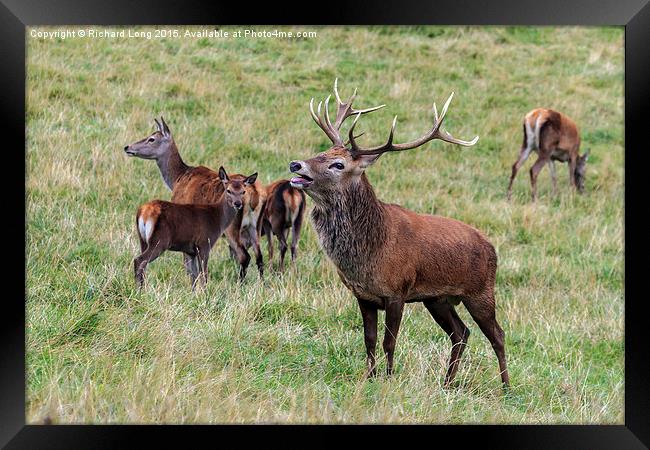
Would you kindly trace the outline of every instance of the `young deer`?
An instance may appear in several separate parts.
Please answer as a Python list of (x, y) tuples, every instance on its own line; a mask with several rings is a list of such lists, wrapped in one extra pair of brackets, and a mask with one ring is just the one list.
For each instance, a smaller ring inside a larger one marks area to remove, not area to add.
[[(383, 346), (387, 359), (387, 374), (392, 374), (394, 352), (405, 303), (422, 302), (436, 321), (449, 336), (453, 345), (445, 380), (446, 387), (454, 379), (460, 358), (468, 339), (469, 330), (456, 313), (455, 306), (462, 302), (490, 342), (497, 356), (503, 383), (509, 382), (504, 345), (504, 334), (495, 317), (495, 279), (497, 260), (495, 249), (480, 231), (460, 221), (443, 217), (416, 213), (394, 204), (379, 201), (364, 171), (384, 153), (413, 149), (435, 139), (465, 146), (472, 146), (479, 140), (465, 141), (453, 137), (441, 127), (453, 94), (449, 97), (439, 117), (435, 104), (433, 109), (435, 118), (432, 129), (420, 138), (404, 144), (394, 144), (395, 117), (387, 142), (376, 147), (364, 149), (357, 144), (353, 132), (360, 115), (377, 110), (383, 106), (357, 110), (351, 107), (357, 92), (346, 102), (341, 101), (335, 80), (334, 89), (338, 106), (334, 124), (330, 120), (328, 110), (329, 96), (322, 115), (320, 102), (316, 115), (311, 100), (310, 107), (312, 118), (334, 144), (331, 148), (309, 159), (290, 162), (290, 171), (298, 175), (290, 180), (292, 185), (304, 190), (315, 202), (312, 217), (321, 245), (334, 264), (343, 283), (357, 298), (363, 320), (369, 377), (376, 374), (375, 353), (378, 309), (387, 311)], [(344, 143), (340, 129), (344, 121), (352, 115), (357, 115), (349, 133), (349, 147)]]
[(260, 232), (265, 234), (268, 242), (269, 264), (273, 257), (272, 234), (276, 236), (279, 242), (280, 258), (280, 269), (284, 270), (284, 259), (288, 246), (287, 241), (289, 230), (292, 230), (291, 249), (291, 261), (295, 261), (297, 253), (297, 245), (300, 235), (306, 203), (305, 195), (301, 190), (291, 186), (289, 180), (278, 180), (267, 186), (267, 200)]
[(589, 149), (583, 155), (579, 155), (580, 139), (577, 126), (572, 120), (562, 113), (549, 109), (538, 108), (526, 113), (523, 124), (523, 140), (518, 159), (513, 165), (506, 198), (511, 199), (512, 187), (517, 172), (527, 159), (533, 150), (538, 154), (538, 158), (530, 170), (530, 176), (533, 202), (537, 197), (536, 190), (538, 174), (547, 163), (550, 169), (554, 195), (557, 195), (557, 182), (555, 168), (555, 161), (568, 162), (570, 185), (580, 193), (584, 191), (586, 164), (589, 154)]
[[(204, 166), (189, 166), (182, 160), (169, 127), (161, 116), (161, 121), (155, 120), (157, 127), (155, 132), (141, 140), (124, 147), (125, 154), (145, 159), (152, 159), (156, 161), (164, 182), (172, 191), (171, 203), (207, 205), (216, 204), (222, 197), (224, 189), (217, 173)], [(242, 218), (242, 211), (239, 211), (230, 226), (226, 228), (224, 235), (228, 242), (231, 253), (237, 260), (240, 266), (239, 277), (243, 280), (250, 260), (250, 255), (240, 241), (240, 226)], [(185, 254), (185, 267), (189, 274), (192, 270), (191, 261)]]
[(199, 275), (203, 284), (207, 283), (207, 273), (209, 254), (213, 245), (231, 223), (243, 206), (246, 186), (254, 183), (258, 173), (246, 177), (242, 175), (227, 175), (222, 166), (218, 174), (225, 192), (214, 205), (203, 205), (181, 204), (158, 200), (147, 202), (139, 207), (136, 216), (136, 225), (142, 253), (134, 259), (134, 268), (136, 283), (141, 287), (144, 283), (145, 268), (166, 250), (183, 252), (189, 262), (188, 266), (192, 281), (193, 290)]
[(256, 262), (260, 276), (263, 276), (263, 265), (264, 267), (263, 256), (260, 247), (260, 231), (266, 204), (267, 195), (266, 189), (259, 181), (255, 181), (255, 183), (247, 185), (246, 189), (247, 193), (243, 208), (242, 218), (240, 228), (240, 239), (244, 248), (248, 249), (252, 246), (255, 252), (256, 258)]

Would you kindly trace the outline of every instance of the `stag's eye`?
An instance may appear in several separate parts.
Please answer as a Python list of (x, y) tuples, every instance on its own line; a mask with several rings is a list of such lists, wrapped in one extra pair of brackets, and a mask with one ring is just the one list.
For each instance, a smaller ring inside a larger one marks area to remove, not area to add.
[(156, 140), (152, 137), (151, 137), (146, 141), (150, 143), (151, 143), (155, 141)]
[(338, 170), (342, 170), (344, 169), (344, 165), (340, 163), (336, 162), (338, 163), (334, 163), (329, 166), (330, 170), (332, 168), (334, 168)]
[(228, 189), (225, 191), (229, 194), (232, 194), (232, 191), (229, 189)]

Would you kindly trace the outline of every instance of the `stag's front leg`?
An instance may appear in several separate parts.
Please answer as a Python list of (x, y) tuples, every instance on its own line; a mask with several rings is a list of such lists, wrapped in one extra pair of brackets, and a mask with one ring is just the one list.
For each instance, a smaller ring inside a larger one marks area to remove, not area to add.
[(377, 338), (377, 318), (378, 314), (377, 307), (368, 301), (358, 298), (358, 301), (363, 321), (364, 331), (364, 337), (367, 354), (367, 377), (376, 377), (376, 364), (375, 353)]
[(403, 313), (404, 303), (403, 299), (388, 299), (385, 303), (386, 318), (385, 321), (385, 331), (383, 343), (383, 348), (387, 358), (387, 375), (392, 375), (393, 371), (393, 359), (395, 346)]

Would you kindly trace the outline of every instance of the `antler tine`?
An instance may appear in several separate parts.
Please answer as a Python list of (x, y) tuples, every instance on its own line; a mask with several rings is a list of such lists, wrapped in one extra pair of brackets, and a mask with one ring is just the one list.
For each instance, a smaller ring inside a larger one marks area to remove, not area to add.
[(338, 78), (335, 80), (334, 89), (337, 102), (337, 114), (334, 127), (339, 130), (343, 122), (349, 117), (355, 114), (372, 112), (385, 106), (386, 104), (375, 107), (368, 108), (360, 110), (355, 110), (352, 106), (357, 94), (357, 89), (356, 87), (347, 102), (343, 102), (338, 91)]
[[(355, 138), (353, 139), (356, 139), (365, 134), (365, 132), (362, 132), (357, 135), (353, 137)], [(346, 141), (344, 145), (346, 146), (350, 144), (351, 142), (349, 138), (348, 139), (347, 141)]]
[(329, 117), (329, 101), (331, 97), (329, 94), (325, 101), (324, 115), (327, 126), (331, 129), (333, 128)]
[(338, 104), (343, 103), (340, 98), (340, 96), (338, 90), (338, 78), (335, 78), (334, 87), (334, 91), (336, 98)]
[(312, 97), (310, 101), (310, 112), (313, 119), (320, 127), (320, 123), (316, 114), (314, 111), (313, 102), (314, 104), (314, 98)]
[(337, 112), (334, 124), (332, 124), (329, 114), (329, 102), (331, 95), (326, 98), (323, 113), (320, 112), (324, 102), (319, 102), (317, 113), (314, 112), (313, 101), (313, 97), (310, 102), (310, 112), (313, 119), (326, 134), (335, 145), (341, 146), (345, 145), (340, 135), (340, 129), (344, 121), (352, 115), (369, 113), (384, 107), (386, 104), (360, 110), (356, 110), (352, 108), (352, 104), (357, 94), (357, 89), (355, 88), (354, 92), (347, 102), (342, 102), (338, 89), (338, 78), (336, 78), (334, 84), (334, 92), (337, 103)]
[(349, 131), (349, 142), (351, 146), (352, 152), (355, 155), (368, 155), (384, 153), (388, 149), (392, 148), (393, 144), (392, 144), (397, 121), (397, 116), (394, 117), (388, 139), (386, 143), (382, 145), (371, 148), (365, 149), (361, 149), (354, 140), (365, 133), (361, 133), (355, 137), (353, 134), (354, 129), (359, 118), (362, 113), (358, 113), (352, 126)]
[[(356, 155), (370, 155), (379, 154), (392, 151), (402, 151), (412, 149), (420, 146), (432, 140), (437, 139), (456, 144), (466, 146), (472, 146), (478, 141), (479, 137), (477, 136), (470, 141), (467, 141), (455, 138), (449, 133), (441, 128), (442, 123), (454, 94), (453, 91), (443, 106), (443, 108), (439, 117), (435, 102), (433, 105), (434, 121), (432, 129), (422, 137), (414, 141), (402, 144), (392, 144), (393, 136), (396, 123), (396, 116), (394, 120), (388, 140), (384, 145), (366, 149), (360, 148), (353, 139), (349, 139), (352, 146), (352, 153)], [(352, 130), (358, 119), (358, 114), (351, 130)]]
[(342, 145), (342, 141), (338, 133), (331, 128), (331, 123), (329, 127), (326, 123), (323, 123), (321, 112), (323, 101), (319, 102), (317, 109), (317, 114), (314, 110), (314, 99), (312, 98), (310, 102), (310, 111), (312, 118), (316, 123), (325, 133), (329, 138), (335, 145)]

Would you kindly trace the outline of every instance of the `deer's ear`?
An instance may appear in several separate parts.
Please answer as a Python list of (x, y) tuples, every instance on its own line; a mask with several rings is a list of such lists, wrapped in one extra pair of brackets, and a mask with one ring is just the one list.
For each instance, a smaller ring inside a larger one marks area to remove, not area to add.
[(587, 149), (583, 156), (583, 158), (585, 162), (587, 161), (590, 154), (590, 149)]
[(245, 184), (249, 185), (253, 185), (257, 178), (258, 174), (257, 172), (246, 178)]
[(158, 131), (161, 133), (163, 133), (163, 128), (160, 122), (155, 118), (154, 119), (154, 120), (157, 126)]
[(362, 155), (358, 156), (355, 158), (358, 163), (359, 168), (363, 170), (372, 165), (381, 155), (382, 154), (379, 154), (375, 155)]
[(223, 183), (227, 183), (229, 180), (229, 178), (223, 166), (222, 165), (219, 169), (219, 177)]
[(163, 117), (161, 116), (162, 127), (161, 132), (162, 132), (164, 136), (169, 137), (171, 136), (171, 134), (170, 130), (165, 121)]

